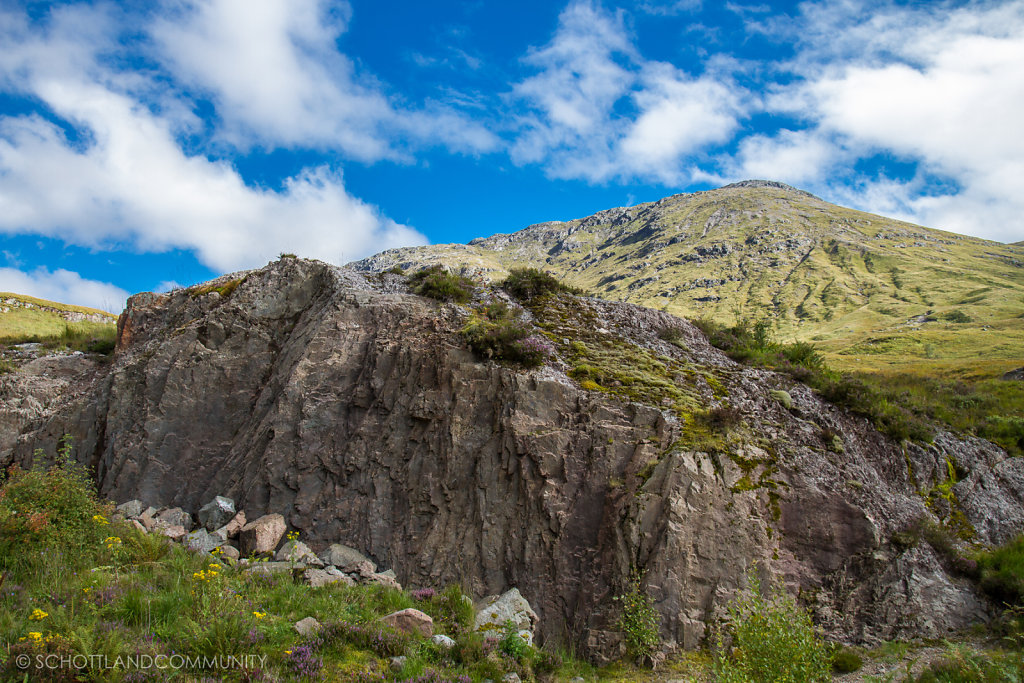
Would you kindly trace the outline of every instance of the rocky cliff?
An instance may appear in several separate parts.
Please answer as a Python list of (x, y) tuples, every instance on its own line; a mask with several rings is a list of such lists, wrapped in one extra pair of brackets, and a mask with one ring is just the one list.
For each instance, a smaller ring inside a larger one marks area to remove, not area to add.
[[(526, 315), (555, 346), (557, 355), (542, 368), (530, 369), (476, 358), (458, 334), (473, 309), (505, 294), (480, 287), (470, 305), (443, 304), (409, 293), (401, 275), (367, 276), (314, 261), (283, 259), (264, 268), (165, 295), (132, 296), (119, 324), (118, 351), (86, 390), (28, 427), (0, 461), (27, 464), (38, 447), (52, 453), (60, 435), (73, 434), (78, 458), (93, 468), (104, 496), (195, 508), (215, 495), (231, 496), (252, 515), (279, 511), (315, 550), (337, 541), (363, 550), (412, 588), (458, 582), (478, 597), (517, 586), (541, 616), (540, 635), (549, 641), (575, 640), (596, 654), (616, 652), (616, 602), (631, 572), (638, 570), (661, 615), (664, 638), (690, 648), (700, 644), (753, 563), (798, 592), (831, 636), (848, 640), (943, 634), (987, 617), (987, 608), (968, 580), (954, 576), (929, 544), (905, 532), (925, 518), (981, 543), (1002, 542), (1024, 529), (1024, 462), (981, 440), (941, 433), (932, 445), (891, 442), (864, 420), (845, 414), (787, 376), (738, 366), (712, 347), (698, 330), (680, 318), (632, 305), (561, 295)], [(600, 383), (570, 378), (569, 354), (586, 352), (605, 374)]]

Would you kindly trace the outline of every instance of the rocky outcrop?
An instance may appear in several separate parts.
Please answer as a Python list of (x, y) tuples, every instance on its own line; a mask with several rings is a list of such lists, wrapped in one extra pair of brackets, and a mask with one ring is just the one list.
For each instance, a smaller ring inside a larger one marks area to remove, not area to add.
[[(457, 581), (477, 596), (499, 594), (516, 585), (538, 615), (541, 640), (573, 639), (595, 652), (616, 647), (617, 602), (635, 570), (661, 613), (663, 637), (686, 647), (697, 646), (752, 567), (782, 579), (813, 606), (817, 620), (836, 638), (859, 641), (914, 635), (938, 636), (987, 616), (970, 582), (951, 574), (924, 540), (911, 546), (891, 540), (921, 518), (963, 521), (981, 542), (1002, 542), (1024, 529), (1024, 464), (986, 442), (942, 434), (932, 445), (897, 444), (785, 376), (738, 366), (709, 345), (695, 327), (658, 311), (580, 298), (553, 340), (568, 345), (573, 324), (611, 349), (632, 350), (673, 371), (660, 380), (685, 391), (695, 410), (728, 404), (740, 420), (709, 447), (689, 438), (693, 420), (670, 399), (655, 401), (641, 392), (625, 399), (627, 386), (587, 389), (569, 377), (563, 358), (531, 371), (475, 358), (459, 337), (469, 309), (410, 295), (398, 275), (368, 276), (310, 261), (286, 258), (259, 271), (231, 276), (198, 289), (132, 297), (121, 319), (118, 352), (85, 394), (26, 430), (4, 460), (28, 464), (36, 447), (52, 452), (61, 434), (74, 435), (77, 457), (93, 469), (103, 495), (197, 510), (216, 495), (229, 496), (253, 518), (276, 512), (322, 558), (332, 542), (358, 548), (411, 587), (439, 587)], [(940, 482), (952, 485), (949, 497), (927, 496)], [(658, 336), (668, 326), (679, 333), (673, 344)], [(787, 392), (788, 407), (770, 392)]]

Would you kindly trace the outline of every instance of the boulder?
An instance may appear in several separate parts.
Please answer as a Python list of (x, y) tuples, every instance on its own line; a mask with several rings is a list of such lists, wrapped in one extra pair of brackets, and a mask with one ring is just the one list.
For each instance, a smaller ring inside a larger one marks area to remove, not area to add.
[(269, 576), (275, 574), (282, 574), (291, 573), (294, 571), (301, 571), (305, 570), (304, 565), (286, 562), (278, 562), (274, 561), (268, 562), (261, 561), (252, 563), (245, 568), (245, 572), (256, 575)]
[(148, 531), (154, 530), (157, 525), (155, 518), (155, 511), (151, 508), (149, 508), (140, 515), (137, 521)]
[(419, 610), (409, 608), (394, 612), (381, 618), (382, 622), (402, 632), (410, 634), (418, 634), (424, 637), (431, 637), (433, 633), (433, 621), (431, 617)]
[(167, 526), (181, 526), (187, 531), (192, 530), (193, 524), (191, 515), (179, 507), (164, 510), (158, 513), (155, 518), (156, 522), (161, 523)]
[(221, 496), (216, 496), (213, 500), (204, 505), (198, 512), (198, 518), (199, 524), (210, 531), (214, 531), (228, 524), (236, 515), (234, 500)]
[(431, 642), (436, 645), (445, 649), (451, 649), (455, 647), (456, 643), (453, 639), (448, 636), (441, 634), (436, 634), (431, 638)]
[(306, 637), (317, 634), (322, 627), (321, 623), (313, 617), (307, 617), (294, 624), (294, 628), (301, 636)]
[(222, 537), (226, 540), (235, 537), (246, 524), (246, 517), (244, 511), (240, 511), (226, 524), (213, 532)]
[(499, 637), (503, 634), (506, 623), (510, 621), (520, 630), (528, 631), (532, 634), (539, 618), (526, 599), (522, 596), (517, 588), (513, 588), (500, 596), (491, 596), (480, 601), (475, 607), (477, 612), (474, 623), (474, 629), (488, 636), (495, 636)]
[(120, 513), (129, 519), (136, 519), (144, 512), (144, 505), (141, 500), (134, 499), (121, 504), (116, 507), (116, 511)]
[(325, 569), (315, 568), (307, 569), (303, 574), (303, 578), (311, 587), (316, 588), (324, 586), (333, 583), (341, 583), (345, 585), (355, 585), (355, 582), (347, 575), (333, 567)]
[(222, 541), (209, 533), (205, 529), (201, 528), (187, 534), (183, 541), (186, 548), (195, 552), (209, 552), (221, 545)]
[(275, 513), (263, 516), (245, 525), (239, 532), (239, 539), (240, 551), (244, 554), (256, 554), (273, 552), (284, 535), (287, 527), (283, 516)]
[[(331, 544), (321, 557), (325, 565), (332, 565), (348, 573), (357, 573), (369, 575), (376, 572), (376, 565), (370, 560), (357, 550), (342, 544)], [(369, 569), (368, 573), (365, 569), (360, 568), (360, 563), (369, 563)]]
[(276, 553), (274, 559), (278, 561), (282, 561), (301, 562), (307, 565), (315, 567), (323, 567), (324, 563), (310, 548), (303, 543), (297, 540), (288, 540)]
[(374, 573), (363, 579), (363, 583), (376, 584), (402, 591), (402, 586), (397, 580), (393, 573)]
[(177, 525), (170, 526), (158, 525), (155, 530), (174, 541), (180, 541), (185, 538), (188, 533), (183, 526)]
[(226, 559), (232, 561), (237, 561), (240, 557), (240, 553), (238, 549), (230, 545), (225, 544), (220, 546), (221, 551), (221, 555)]

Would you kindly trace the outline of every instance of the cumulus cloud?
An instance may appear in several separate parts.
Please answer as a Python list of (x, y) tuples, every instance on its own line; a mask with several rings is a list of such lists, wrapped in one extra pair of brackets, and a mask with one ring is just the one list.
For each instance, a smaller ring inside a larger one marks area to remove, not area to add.
[[(797, 57), (787, 67), (799, 78), (780, 88), (767, 100), (769, 110), (799, 117), (809, 126), (801, 141), (790, 131), (782, 131), (761, 145), (788, 147), (791, 156), (779, 158), (784, 169), (793, 156), (825, 162), (831, 157), (871, 159), (873, 155), (891, 155), (916, 166), (915, 178), (906, 181), (845, 175), (839, 183), (817, 182), (833, 196), (846, 196), (858, 206), (881, 212), (900, 207), (907, 218), (926, 225), (1008, 241), (1024, 238), (1024, 198), (1020, 179), (1024, 177), (1024, 138), (1018, 133), (1024, 100), (1024, 2), (972, 4), (954, 10), (847, 1), (805, 4), (802, 17), (788, 29), (799, 40)], [(741, 147), (747, 153), (753, 144), (748, 138)], [(858, 187), (863, 194), (849, 192)]]
[(685, 169), (691, 157), (711, 144), (726, 141), (735, 130), (743, 99), (735, 87), (710, 75), (693, 77), (670, 64), (645, 60), (635, 46), (621, 13), (613, 14), (586, 0), (575, 0), (560, 14), (558, 29), (547, 46), (528, 52), (523, 63), (539, 71), (516, 84), (511, 96), (527, 109), (520, 117), (521, 131), (512, 148), (512, 159), (521, 164), (544, 162), (547, 174), (559, 178), (583, 178), (597, 183), (613, 179), (653, 179), (669, 183), (688, 181)]
[(117, 27), (104, 12), (75, 7), (55, 12), (46, 31), (28, 31), (25, 18), (7, 15), (4, 52), (0, 60), (0, 78), (7, 88), (42, 100), (55, 118), (33, 115), (0, 117), (0, 231), (42, 234), (97, 248), (129, 246), (139, 251), (192, 250), (204, 264), (221, 271), (256, 266), (284, 250), (340, 263), (389, 247), (425, 243), (424, 236), (381, 215), (378, 210), (346, 192), (341, 173), (328, 167), (309, 168), (285, 180), (280, 190), (250, 187), (230, 164), (185, 152), (176, 134), (191, 123), (186, 115), (140, 100), (139, 91), (156, 87), (152, 81), (104, 68), (102, 52)]
[(495, 150), (499, 140), (483, 126), (454, 110), (435, 105), (417, 110), (397, 108), (370, 74), (361, 74), (349, 58), (337, 50), (336, 43), (347, 27), (352, 10), (347, 3), (328, 3), (323, 0), (271, 0), (255, 3), (244, 0), (187, 0), (173, 15), (156, 19), (151, 30), (161, 56), (179, 78), (211, 94), (223, 123), (221, 134), (237, 147), (247, 147), (255, 141), (265, 146), (306, 146), (341, 150), (355, 158), (368, 161), (406, 156), (397, 143), (410, 139), (417, 144), (442, 143), (454, 151), (475, 153)]
[(90, 132), (91, 142), (83, 149), (74, 148), (55, 125), (37, 117), (0, 120), (0, 228), (12, 233), (22, 231), (53, 236), (96, 248), (125, 243), (140, 251), (193, 250), (201, 262), (219, 271), (255, 266), (283, 251), (340, 262), (394, 246), (424, 243), (423, 236), (384, 217), (375, 208), (346, 193), (340, 174), (325, 168), (311, 169), (286, 180), (281, 192), (249, 187), (229, 164), (183, 154), (165, 123), (125, 97), (97, 87), (55, 82), (38, 89), (49, 105)]
[(13, 292), (57, 302), (90, 307), (118, 314), (124, 307), (128, 292), (110, 283), (85, 279), (77, 273), (63, 269), (58, 269), (52, 272), (42, 267), (29, 272), (24, 272), (13, 268), (1, 267), (0, 272), (0, 291)]

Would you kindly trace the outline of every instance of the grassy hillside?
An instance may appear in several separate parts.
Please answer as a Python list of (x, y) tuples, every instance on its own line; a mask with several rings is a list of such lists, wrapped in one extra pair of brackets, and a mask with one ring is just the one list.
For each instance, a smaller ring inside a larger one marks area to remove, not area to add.
[(549, 271), (603, 298), (621, 300), (661, 309), (693, 319), (706, 318), (728, 325), (743, 319), (767, 319), (779, 340), (812, 342), (840, 369), (875, 372), (919, 372), (966, 379), (992, 376), (1024, 364), (1024, 248), (930, 229), (834, 205), (782, 184), (751, 181), (707, 192), (672, 196), (653, 203), (609, 210), (578, 220), (538, 224), (511, 235), (497, 235), (465, 245), (440, 245), (392, 250), (355, 264), (362, 269), (383, 270), (396, 266), (411, 269), (439, 262), (488, 279), (502, 278), (512, 266), (535, 266)]
[(0, 344), (13, 344), (27, 342), (40, 342), (50, 347), (64, 346), (75, 349), (105, 352), (112, 348), (116, 333), (116, 316), (97, 309), (64, 304), (13, 293), (0, 292)]

